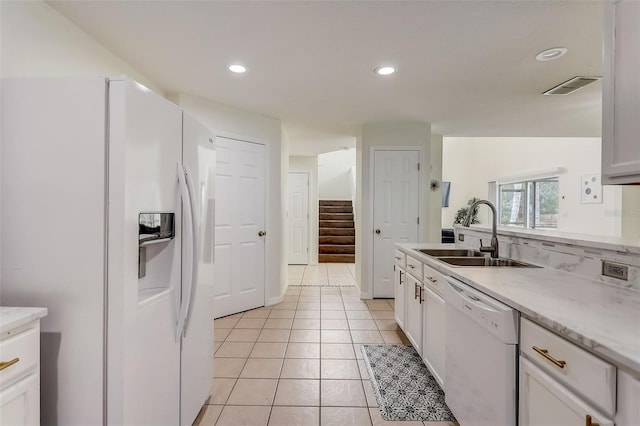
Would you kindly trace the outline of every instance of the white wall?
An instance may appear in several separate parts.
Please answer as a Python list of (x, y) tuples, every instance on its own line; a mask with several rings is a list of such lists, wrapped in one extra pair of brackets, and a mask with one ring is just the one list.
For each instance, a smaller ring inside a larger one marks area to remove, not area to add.
[[(619, 215), (610, 214), (611, 211), (620, 210), (621, 196), (621, 187), (605, 186), (603, 190), (603, 204), (581, 204), (581, 175), (600, 172), (601, 142), (599, 138), (461, 138), (445, 137), (443, 148), (443, 180), (451, 182), (450, 207), (443, 209), (442, 227), (451, 227), (457, 210), (466, 206), (467, 200), (473, 197), (486, 199), (488, 195), (488, 182), (508, 176), (524, 175), (558, 167), (566, 168), (566, 172), (559, 174), (559, 188), (560, 196), (558, 230), (575, 233), (619, 236), (621, 231), (621, 219)], [(488, 223), (488, 209), (482, 208), (478, 217), (482, 223)]]
[(182, 94), (170, 94), (169, 98), (188, 112), (218, 135), (222, 136), (233, 137), (251, 142), (266, 144), (269, 156), (267, 175), (268, 180), (266, 229), (267, 235), (266, 242), (265, 277), (266, 286), (265, 293), (267, 304), (277, 303), (278, 299), (282, 297), (287, 286), (287, 274), (285, 237), (286, 219), (284, 213), (286, 206), (286, 197), (281, 189), (286, 188), (287, 172), (286, 162), (288, 157), (287, 137), (282, 144), (281, 121), (276, 119), (238, 109), (193, 96)]
[[(303, 172), (309, 174), (309, 264), (318, 265), (318, 203), (318, 176), (319, 172), (318, 165), (318, 157), (314, 156), (289, 156), (289, 172)], [(287, 238), (286, 242), (290, 241)], [(288, 246), (287, 251), (288, 254)]]
[[(429, 190), (428, 218), (427, 216), (429, 230), (428, 237), (426, 241), (434, 243), (441, 243), (442, 203), (442, 189), (441, 187), (434, 191)], [(430, 145), (431, 149), (430, 158), (430, 163), (429, 184), (433, 180), (442, 181), (442, 161), (443, 139), (442, 135), (432, 134)]]
[(613, 211), (609, 213), (615, 216), (619, 214), (622, 218), (622, 237), (633, 239), (640, 239), (640, 186), (633, 186), (629, 185), (622, 187), (622, 203), (620, 212)]
[(356, 151), (357, 161), (357, 182), (356, 223), (356, 279), (360, 288), (362, 298), (372, 298), (372, 266), (373, 228), (371, 205), (372, 199), (370, 184), (372, 171), (370, 164), (371, 159), (370, 152), (371, 148), (377, 146), (414, 146), (422, 150), (423, 154), (420, 161), (423, 166), (420, 172), (420, 191), (424, 196), (424, 201), (420, 208), (422, 234), (419, 241), (428, 241), (430, 229), (426, 224), (425, 218), (429, 211), (428, 180), (428, 173), (426, 165), (430, 164), (430, 152), (431, 127), (429, 123), (419, 122), (400, 122), (396, 123), (372, 123), (363, 125), (361, 134), (357, 139)]
[(44, 2), (38, 1), (21, 1), (13, 2), (1, 1), (0, 6), (0, 76), (5, 77), (67, 77), (112, 76), (127, 74), (158, 93), (163, 94), (162, 88), (117, 56), (112, 53), (85, 32)]
[(352, 200), (351, 188), (352, 186), (351, 179), (351, 168), (356, 166), (356, 149), (352, 149), (335, 151), (318, 155), (318, 195), (320, 200)]

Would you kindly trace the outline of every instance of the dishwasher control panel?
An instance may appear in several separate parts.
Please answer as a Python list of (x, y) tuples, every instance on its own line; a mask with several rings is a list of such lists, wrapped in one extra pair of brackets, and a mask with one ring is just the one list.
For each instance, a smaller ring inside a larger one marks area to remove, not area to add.
[(477, 323), (489, 331), (505, 343), (514, 344), (518, 344), (518, 311), (499, 301), (471, 287), (452, 277), (447, 277), (448, 284), (446, 287), (444, 294), (445, 303), (459, 310), (471, 318)]

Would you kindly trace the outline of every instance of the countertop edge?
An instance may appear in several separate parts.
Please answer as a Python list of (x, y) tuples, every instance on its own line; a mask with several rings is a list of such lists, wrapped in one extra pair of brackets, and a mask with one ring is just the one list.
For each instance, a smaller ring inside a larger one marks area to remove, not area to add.
[(0, 306), (0, 333), (3, 334), (23, 325), (44, 317), (48, 314), (48, 309), (45, 307), (14, 307)]
[[(396, 247), (403, 252), (422, 261), (430, 267), (447, 276), (451, 276), (492, 297), (508, 305), (517, 310), (524, 316), (542, 325), (588, 351), (598, 355), (624, 369), (629, 370), (636, 374), (640, 374), (640, 358), (630, 357), (603, 343), (583, 331), (578, 331), (547, 316), (509, 298), (463, 275), (463, 268), (450, 267), (416, 250), (424, 248), (454, 248), (454, 244), (420, 243), (397, 243)], [(565, 275), (573, 280), (581, 280), (588, 284), (606, 287), (606, 284), (573, 275), (562, 271), (552, 270), (554, 275)], [(540, 269), (544, 271), (549, 271), (548, 267)], [(610, 291), (616, 291), (613, 287)]]

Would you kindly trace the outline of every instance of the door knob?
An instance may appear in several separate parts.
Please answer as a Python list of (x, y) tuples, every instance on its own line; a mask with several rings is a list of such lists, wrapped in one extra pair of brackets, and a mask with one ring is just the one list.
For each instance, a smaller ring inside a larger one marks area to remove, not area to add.
[(381, 230), (380, 229), (376, 229), (375, 232), (377, 235), (381, 234)]
[(264, 231), (259, 231), (258, 234), (259, 237), (262, 237), (266, 235), (266, 232)]

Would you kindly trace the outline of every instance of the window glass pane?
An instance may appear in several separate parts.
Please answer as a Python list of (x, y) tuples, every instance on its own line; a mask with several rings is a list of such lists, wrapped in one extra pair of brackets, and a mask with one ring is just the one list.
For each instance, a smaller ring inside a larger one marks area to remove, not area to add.
[(558, 220), (559, 190), (558, 178), (535, 182), (535, 228), (557, 228)]
[(500, 224), (504, 225), (525, 227), (526, 202), (526, 184), (522, 182), (505, 185), (500, 185)]

